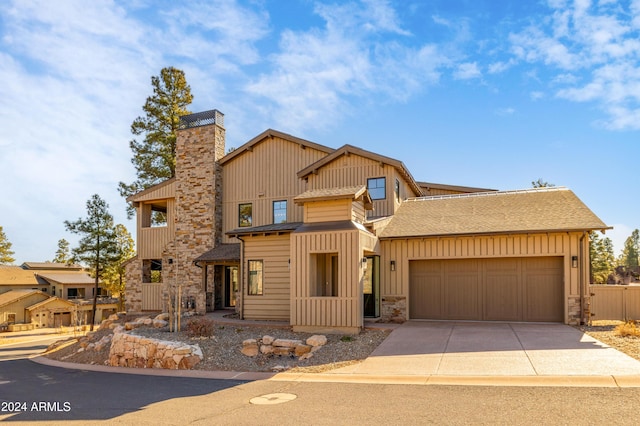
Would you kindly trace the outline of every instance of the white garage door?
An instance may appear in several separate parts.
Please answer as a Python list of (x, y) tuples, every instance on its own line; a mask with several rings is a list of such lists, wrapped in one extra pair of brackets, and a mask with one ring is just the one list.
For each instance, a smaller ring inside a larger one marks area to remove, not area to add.
[(410, 261), (410, 319), (475, 320), (498, 321), (564, 322), (563, 257), (540, 257), (534, 258), (465, 259), (455, 260), (424, 260)]

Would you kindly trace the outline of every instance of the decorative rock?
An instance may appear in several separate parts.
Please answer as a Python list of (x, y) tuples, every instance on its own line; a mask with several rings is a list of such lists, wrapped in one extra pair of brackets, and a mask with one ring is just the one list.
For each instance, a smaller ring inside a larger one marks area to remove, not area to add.
[(313, 335), (306, 340), (306, 344), (314, 347), (321, 346), (325, 345), (327, 342), (327, 340), (326, 336), (322, 335)]
[(275, 372), (279, 372), (286, 371), (288, 368), (284, 366), (280, 365), (278, 365), (273, 367), (272, 366), (272, 371)]
[(311, 352), (304, 354), (298, 358), (300, 359), (298, 360), (305, 360), (310, 358), (313, 357), (314, 354)]
[(263, 354), (268, 355), (273, 353), (274, 351), (274, 349), (272, 345), (261, 345), (260, 348), (260, 352)]
[(168, 321), (169, 319), (169, 313), (163, 313), (159, 314), (153, 319), (158, 320)]
[(295, 356), (297, 356), (299, 357), (305, 354), (310, 353), (312, 346), (302, 344), (295, 346), (294, 352)]
[[(126, 333), (113, 334), (110, 351), (108, 365), (141, 368), (155, 368), (182, 369), (191, 368), (197, 364), (203, 357), (202, 351), (198, 345), (189, 345), (178, 342), (167, 342), (130, 334)], [(102, 338), (99, 343), (106, 343), (107, 339)]]
[(270, 345), (274, 342), (275, 338), (271, 336), (268, 335), (264, 335), (262, 339), (262, 343), (265, 345)]
[(273, 343), (274, 348), (275, 347), (290, 348), (296, 348), (294, 347), (298, 345), (303, 343), (299, 340), (287, 339), (276, 339)]
[(164, 320), (155, 318), (152, 323), (152, 324), (154, 328), (162, 328), (167, 326), (168, 324), (168, 322)]
[(118, 321), (119, 319), (118, 315), (116, 314), (112, 314), (108, 317), (108, 321)]
[(273, 349), (273, 354), (276, 355), (291, 355), (294, 349), (295, 348), (283, 347), (278, 347), (274, 346)]
[(245, 355), (250, 357), (254, 357), (258, 355), (258, 346), (256, 343), (255, 345), (251, 345), (245, 346), (241, 349), (241, 353)]

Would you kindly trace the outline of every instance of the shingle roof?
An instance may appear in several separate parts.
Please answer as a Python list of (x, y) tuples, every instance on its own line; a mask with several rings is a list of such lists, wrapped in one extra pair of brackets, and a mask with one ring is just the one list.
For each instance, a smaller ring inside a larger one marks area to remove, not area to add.
[(309, 190), (295, 197), (294, 200), (297, 204), (303, 204), (304, 202), (315, 201), (321, 201), (341, 199), (352, 199), (356, 200), (362, 198), (366, 208), (372, 209), (372, 202), (365, 185), (360, 185), (354, 186)]
[(561, 187), (550, 188), (429, 197), (408, 200), (402, 204), (390, 222), (380, 234), (380, 238), (390, 238), (424, 236), (436, 236), (505, 233), (568, 231), (598, 230), (609, 229), (572, 191)]
[(33, 270), (26, 270), (18, 266), (10, 266), (0, 265), (0, 285), (40, 285), (35, 274)]
[(44, 279), (48, 282), (52, 284), (91, 284), (95, 283), (95, 279), (91, 277), (85, 273), (49, 273), (43, 274), (41, 273), (37, 275)]
[(38, 290), (12, 290), (7, 292), (0, 294), (0, 307), (5, 306), (24, 298), (32, 295), (39, 294), (45, 296), (47, 299), (49, 296), (42, 292)]
[(291, 232), (298, 228), (302, 223), (300, 222), (286, 222), (288, 223), (273, 224), (251, 227), (237, 228), (233, 230), (226, 232), (227, 235), (232, 236), (240, 235), (259, 234), (263, 234), (270, 233), (268, 234)]
[(206, 252), (201, 255), (194, 260), (196, 261), (238, 261), (239, 263), (240, 257), (240, 243), (231, 243), (229, 244), (221, 244)]

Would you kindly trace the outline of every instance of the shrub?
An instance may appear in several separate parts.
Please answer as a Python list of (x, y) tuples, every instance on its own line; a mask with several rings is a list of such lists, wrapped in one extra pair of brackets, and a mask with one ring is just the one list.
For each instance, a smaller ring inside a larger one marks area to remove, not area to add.
[(345, 335), (340, 338), (340, 340), (343, 342), (351, 342), (355, 340), (353, 336), (347, 335)]
[(635, 321), (629, 320), (624, 323), (617, 326), (614, 331), (615, 334), (622, 337), (626, 337), (631, 336), (636, 337), (640, 337), (640, 328), (638, 328)]
[(185, 331), (189, 337), (208, 337), (212, 336), (215, 328), (214, 322), (210, 319), (203, 317), (193, 318), (188, 321), (186, 325)]

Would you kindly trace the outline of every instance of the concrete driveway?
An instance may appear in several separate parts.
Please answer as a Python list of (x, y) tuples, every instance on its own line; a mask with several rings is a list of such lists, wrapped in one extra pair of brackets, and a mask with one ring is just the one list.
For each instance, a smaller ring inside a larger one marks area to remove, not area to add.
[(612, 378), (622, 376), (638, 381), (640, 374), (640, 362), (567, 325), (558, 324), (495, 323), (409, 321), (395, 329), (385, 341), (362, 363), (331, 371), (335, 374), (344, 374), (370, 376), (404, 377), (409, 376), (486, 378), (515, 377), (525, 378), (546, 377), (580, 378), (589, 377), (591, 382), (598, 377)]

